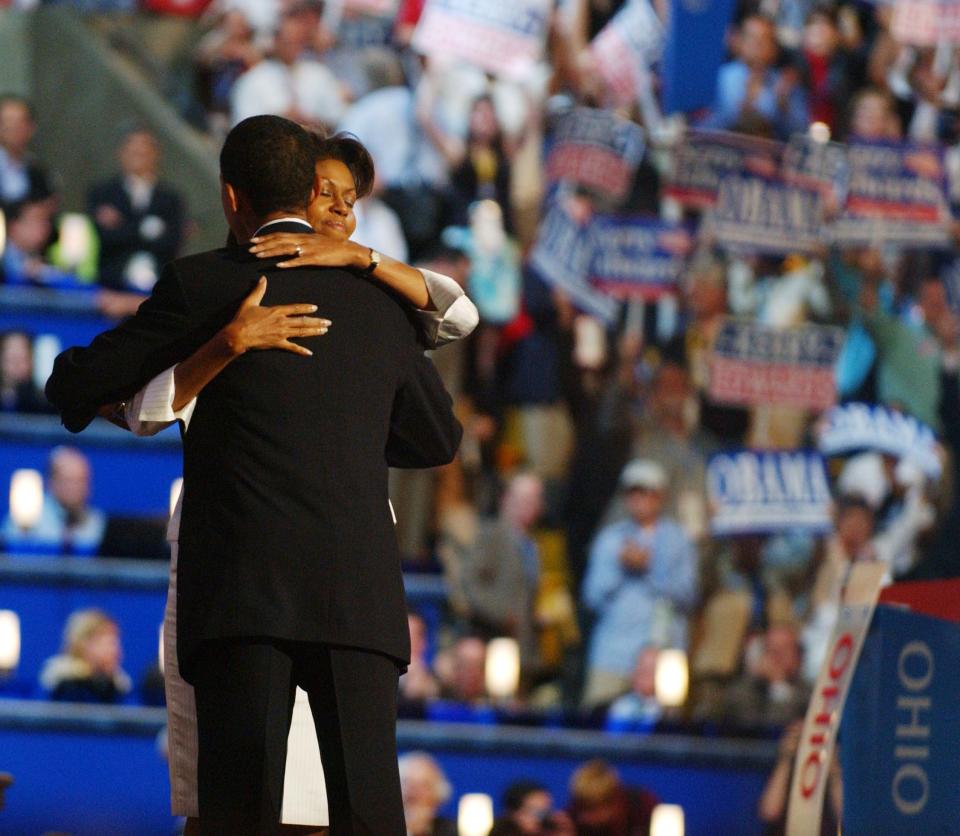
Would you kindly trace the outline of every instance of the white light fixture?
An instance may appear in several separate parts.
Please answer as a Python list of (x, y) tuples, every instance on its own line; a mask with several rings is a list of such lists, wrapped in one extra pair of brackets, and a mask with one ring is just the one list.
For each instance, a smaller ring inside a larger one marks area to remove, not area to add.
[(831, 131), (829, 126), (823, 122), (814, 122), (810, 124), (808, 131), (810, 137), (813, 141), (824, 144), (828, 143), (831, 138)]
[(518, 689), (520, 676), (520, 652), (517, 639), (503, 637), (491, 640), (487, 646), (485, 668), (485, 683), (487, 692), (493, 699), (508, 699), (514, 697)]
[(21, 530), (28, 530), (36, 525), (40, 518), (43, 506), (43, 478), (39, 471), (32, 469), (19, 469), (14, 471), (11, 477), (9, 498), (10, 516), (14, 524)]
[(659, 704), (666, 707), (675, 707), (682, 706), (686, 701), (689, 683), (688, 662), (686, 652), (678, 649), (663, 649), (658, 652), (655, 671), (655, 695)]
[(53, 369), (54, 363), (62, 348), (60, 340), (55, 334), (40, 334), (33, 340), (33, 380), (36, 386), (42, 390)]
[(4, 211), (0, 210), (0, 256), (2, 256), (5, 248), (6, 234), (6, 224)]
[(459, 800), (457, 825), (459, 836), (486, 836), (493, 827), (494, 819), (492, 798), (488, 795), (480, 793), (464, 794)]
[(682, 806), (671, 804), (659, 804), (654, 807), (651, 815), (650, 836), (684, 836), (685, 829), (684, 812)]
[(20, 621), (17, 613), (11, 610), (0, 610), (0, 675), (8, 674), (17, 668), (20, 658), (21, 640)]
[(165, 672), (164, 631), (164, 626), (161, 622), (159, 629), (158, 656), (158, 664), (161, 674)]
[(89, 220), (85, 215), (78, 213), (65, 213), (60, 217), (59, 228), (59, 253), (63, 266), (69, 269), (74, 269), (90, 260), (94, 246), (94, 233)]
[(177, 477), (171, 484), (169, 502), (169, 515), (172, 517), (181, 494), (183, 486), (183, 477)]

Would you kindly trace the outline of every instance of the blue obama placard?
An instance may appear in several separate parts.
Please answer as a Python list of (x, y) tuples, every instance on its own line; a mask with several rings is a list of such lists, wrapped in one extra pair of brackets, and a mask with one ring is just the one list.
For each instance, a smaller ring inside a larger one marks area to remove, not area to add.
[(764, 451), (743, 450), (715, 454), (709, 459), (706, 475), (708, 501), (711, 512), (710, 530), (715, 537), (778, 532), (790, 530), (828, 531), (832, 523), (830, 491), (823, 459), (818, 453), (806, 450), (786, 451)]

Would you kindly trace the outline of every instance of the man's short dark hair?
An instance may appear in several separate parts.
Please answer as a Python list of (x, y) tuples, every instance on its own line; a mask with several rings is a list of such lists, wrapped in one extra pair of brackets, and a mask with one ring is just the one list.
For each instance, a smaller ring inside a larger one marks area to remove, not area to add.
[(350, 171), (355, 183), (357, 199), (361, 199), (369, 195), (374, 187), (375, 169), (372, 157), (364, 145), (355, 137), (347, 133), (339, 133), (325, 139), (314, 134), (314, 151), (317, 162), (332, 159), (342, 162)]
[(245, 196), (254, 212), (261, 217), (273, 212), (286, 211), (306, 211), (315, 177), (315, 160), (313, 144), (309, 133), (294, 122), (278, 116), (258, 115), (241, 121), (228, 134), (220, 154), (220, 170), (223, 180)]
[(503, 795), (503, 805), (506, 810), (511, 813), (519, 811), (522, 807), (528, 796), (535, 793), (548, 792), (548, 788), (544, 785), (534, 780), (523, 779), (515, 782), (508, 786)]

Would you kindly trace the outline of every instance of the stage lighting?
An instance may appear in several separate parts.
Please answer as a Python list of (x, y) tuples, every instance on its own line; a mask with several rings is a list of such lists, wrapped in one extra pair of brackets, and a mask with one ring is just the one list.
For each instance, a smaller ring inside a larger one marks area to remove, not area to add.
[(165, 670), (164, 634), (164, 626), (162, 623), (159, 628), (158, 657), (158, 664), (161, 674), (163, 674)]
[(92, 259), (96, 245), (96, 234), (92, 223), (88, 217), (79, 213), (65, 213), (60, 217), (59, 228), (59, 259), (63, 267), (72, 270), (88, 262)]
[(14, 524), (21, 530), (28, 530), (34, 527), (40, 519), (43, 506), (43, 480), (40, 472), (32, 469), (19, 469), (14, 471), (11, 477), (9, 498), (10, 516)]
[(33, 382), (42, 390), (53, 369), (55, 360), (61, 351), (62, 346), (59, 338), (53, 334), (40, 334), (33, 339)]
[(464, 794), (459, 800), (457, 825), (459, 836), (487, 836), (494, 823), (493, 802), (490, 796), (480, 793)]
[(650, 830), (650, 836), (684, 836), (685, 828), (684, 813), (681, 806), (672, 804), (658, 804), (652, 811)]
[(17, 613), (11, 610), (0, 610), (0, 677), (8, 675), (18, 667), (20, 657), (21, 641), (20, 621)]
[(813, 122), (809, 127), (808, 131), (810, 138), (816, 142), (825, 144), (831, 140), (831, 132), (830, 128), (826, 123), (820, 122)]
[(520, 654), (518, 642), (511, 638), (495, 638), (487, 645), (485, 669), (485, 681), (487, 693), (494, 699), (509, 699), (515, 696), (519, 685), (520, 673)]
[(657, 701), (664, 707), (675, 707), (682, 706), (686, 700), (687, 696), (689, 681), (688, 663), (685, 651), (677, 649), (663, 649), (658, 652), (655, 673), (655, 692)]

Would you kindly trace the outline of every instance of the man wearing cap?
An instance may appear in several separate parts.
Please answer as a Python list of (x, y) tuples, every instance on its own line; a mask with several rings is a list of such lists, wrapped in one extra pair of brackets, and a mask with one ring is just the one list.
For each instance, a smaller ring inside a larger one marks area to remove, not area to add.
[(592, 545), (582, 595), (584, 605), (594, 613), (595, 623), (589, 646), (587, 678), (582, 701), (584, 709), (604, 705), (629, 690), (630, 678), (638, 653), (647, 645), (682, 648), (686, 646), (686, 618), (697, 598), (697, 560), (694, 548), (683, 529), (673, 520), (662, 516), (667, 480), (663, 468), (652, 460), (638, 459), (629, 463), (620, 478), (628, 518), (601, 528)]

